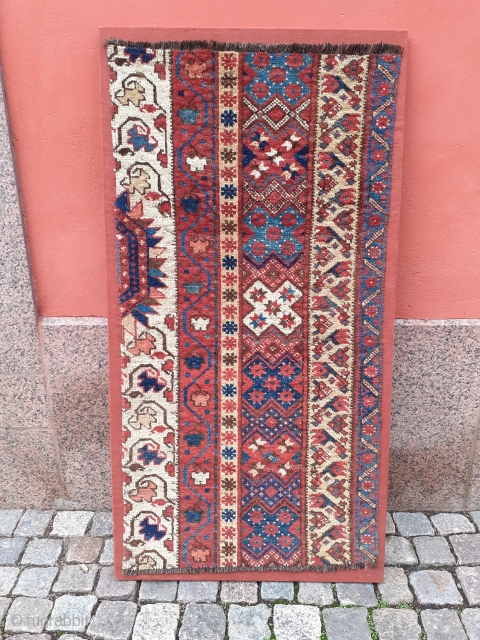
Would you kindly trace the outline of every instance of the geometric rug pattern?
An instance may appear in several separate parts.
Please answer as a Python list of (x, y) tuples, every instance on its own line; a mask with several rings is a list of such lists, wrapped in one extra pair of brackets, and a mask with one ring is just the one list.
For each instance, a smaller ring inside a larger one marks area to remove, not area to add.
[(110, 72), (111, 122), (116, 193), (114, 205), (118, 283), (118, 315), (111, 320), (121, 324), (122, 459), (112, 461), (122, 467), (123, 519), (115, 524), (123, 530), (122, 571), (124, 575), (236, 573), (259, 571), (321, 571), (376, 567), (379, 547), (378, 524), (379, 457), (382, 417), (384, 285), (397, 85), (401, 60), (401, 48), (387, 45), (238, 45), (207, 42), (139, 43), (112, 41), (106, 45)]

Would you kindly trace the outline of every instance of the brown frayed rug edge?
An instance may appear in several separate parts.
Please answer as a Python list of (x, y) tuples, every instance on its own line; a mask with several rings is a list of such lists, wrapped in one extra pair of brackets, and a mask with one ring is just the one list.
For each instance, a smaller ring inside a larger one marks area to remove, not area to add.
[(198, 568), (176, 568), (152, 571), (146, 570), (122, 570), (122, 574), (126, 576), (151, 575), (158, 575), (181, 574), (236, 573), (238, 574), (254, 572), (306, 572), (319, 573), (334, 572), (344, 570), (354, 570), (365, 569), (372, 570), (377, 568), (377, 563), (372, 564), (360, 563), (349, 563), (340, 565), (308, 566), (288, 566), (268, 565), (264, 567), (250, 567), (246, 566), (234, 567), (218, 567), (208, 568), (204, 567)]
[(402, 46), (380, 42), (373, 44), (344, 44), (322, 43), (316, 44), (286, 43), (274, 44), (252, 43), (235, 43), (201, 40), (168, 41), (162, 42), (138, 42), (111, 38), (105, 41), (105, 46), (113, 45), (135, 47), (159, 49), (190, 50), (208, 49), (220, 51), (287, 53), (306, 53), (329, 54), (364, 55), (384, 54), (391, 53), (400, 54), (403, 50)]

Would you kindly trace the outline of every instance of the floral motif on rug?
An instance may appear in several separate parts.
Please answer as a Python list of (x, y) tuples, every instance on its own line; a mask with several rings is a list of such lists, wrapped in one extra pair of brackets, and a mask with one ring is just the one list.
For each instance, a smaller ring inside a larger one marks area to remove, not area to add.
[(111, 120), (116, 191), (114, 208), (117, 235), (118, 311), (121, 321), (122, 462), (124, 515), (122, 572), (126, 575), (226, 572), (327, 570), (376, 567), (379, 549), (378, 506), (382, 391), (384, 287), (396, 97), (401, 58), (399, 46), (268, 46), (189, 43), (140, 44), (112, 41), (106, 45), (110, 70)]

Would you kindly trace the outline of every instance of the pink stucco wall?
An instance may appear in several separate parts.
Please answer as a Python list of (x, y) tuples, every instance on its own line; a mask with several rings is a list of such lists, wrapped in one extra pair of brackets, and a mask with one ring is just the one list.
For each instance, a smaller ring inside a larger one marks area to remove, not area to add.
[(478, 0), (179, 0), (80, 0), (0, 0), (0, 60), (4, 73), (33, 270), (40, 312), (47, 316), (70, 316), (106, 315), (98, 49), (99, 26), (123, 26), (356, 29), (408, 29), (410, 39), (397, 317), (407, 318), (480, 318), (480, 153), (480, 88), (478, 31), (480, 8)]

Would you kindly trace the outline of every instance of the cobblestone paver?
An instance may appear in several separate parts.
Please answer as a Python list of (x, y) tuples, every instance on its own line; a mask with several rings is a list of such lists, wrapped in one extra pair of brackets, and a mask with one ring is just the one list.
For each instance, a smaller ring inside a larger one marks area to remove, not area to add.
[(341, 608), (328, 608), (323, 611), (324, 621), (328, 640), (351, 640), (355, 637), (355, 640), (371, 640), (371, 633), (367, 619), (367, 610), (364, 608), (355, 609)]
[(480, 640), (480, 609), (467, 609), (461, 612), (461, 619), (464, 627), (467, 633), (469, 640)]
[(399, 536), (387, 536), (386, 541), (385, 558), (385, 562), (387, 566), (404, 565), (406, 566), (418, 564), (418, 560), (411, 542), (407, 539)]
[(137, 607), (135, 603), (131, 602), (109, 601), (102, 601), (99, 606), (88, 628), (88, 635), (95, 640), (128, 640), (133, 628), (137, 612)]
[(419, 536), (434, 535), (434, 530), (429, 520), (425, 514), (417, 512), (418, 513), (393, 512), (393, 518), (396, 524), (398, 531), (401, 536)]
[(418, 621), (418, 617), (416, 612), (408, 609), (378, 609), (373, 611), (373, 621), (380, 640), (418, 640), (421, 630)]
[(20, 569), (18, 567), (10, 566), (0, 567), (0, 596), (5, 596), (9, 594), (17, 580)]
[(137, 584), (135, 580), (125, 580), (119, 581), (115, 579), (113, 566), (101, 568), (100, 576), (94, 593), (101, 599), (110, 600), (129, 600), (133, 598)]
[(145, 604), (140, 610), (136, 618), (132, 640), (150, 640), (156, 638), (162, 638), (162, 640), (175, 640), (177, 630), (180, 611), (180, 605), (173, 603)]
[(53, 605), (52, 601), (45, 599), (18, 597), (12, 602), (6, 618), (5, 631), (10, 632), (20, 632), (39, 633), (43, 631)]
[(102, 565), (108, 565), (113, 564), (113, 538), (109, 538), (105, 540), (105, 541), (99, 562)]
[(80, 511), (64, 511), (56, 513), (53, 523), (53, 527), (51, 533), (52, 536), (60, 537), (77, 536), (81, 536), (85, 534), (86, 530), (94, 515), (94, 512)]
[(349, 605), (356, 606), (373, 607), (378, 603), (375, 594), (374, 589), (372, 584), (364, 583), (338, 583), (336, 586), (338, 599), (342, 606)]
[(267, 601), (279, 601), (284, 600), (289, 601), (293, 601), (294, 597), (294, 582), (261, 582), (261, 599)]
[[(62, 551), (62, 540), (58, 539), (47, 539), (39, 538), (31, 540), (28, 544), (21, 560), (21, 565), (54, 566), (59, 558)], [(13, 539), (15, 540), (26, 540), (22, 538), (20, 539)]]
[(92, 591), (98, 569), (98, 565), (81, 565), (73, 564), (64, 566), (61, 571), (59, 576), (52, 589), (54, 593), (72, 593), (87, 594)]
[(467, 636), (462, 625), (460, 618), (455, 610), (449, 609), (430, 610), (429, 609), (421, 611), (421, 618), (428, 640), (467, 640)]
[(58, 567), (36, 567), (32, 568), (25, 568), (17, 582), (13, 591), (13, 595), (21, 595), (29, 597), (46, 598), (58, 573)]
[(142, 581), (141, 583), (139, 595), (139, 602), (143, 603), (154, 602), (174, 602), (176, 598), (177, 594), (178, 583), (175, 581), (159, 581), (149, 580), (147, 581)]
[(219, 583), (215, 581), (180, 581), (177, 596), (178, 602), (185, 603), (194, 603), (198, 602), (209, 603), (215, 602), (217, 598)]
[(109, 512), (98, 512), (93, 516), (90, 534), (92, 536), (96, 536), (100, 537), (107, 536), (111, 536), (113, 532), (112, 518), (112, 514)]
[(480, 534), (461, 534), (459, 535), (454, 535), (450, 537), (450, 541), (459, 564), (480, 564)]
[(66, 562), (92, 563), (96, 562), (99, 556), (103, 543), (102, 538), (85, 536), (73, 537), (68, 540), (68, 547), (66, 557)]
[(245, 603), (254, 604), (258, 602), (258, 586), (257, 582), (229, 581), (227, 582), (223, 582), (221, 587), (220, 598), (223, 603)]
[(26, 538), (0, 538), (0, 565), (15, 565), (24, 550), (26, 542)]
[(321, 634), (322, 626), (320, 611), (317, 607), (309, 605), (285, 605), (279, 604), (274, 606), (274, 614), (273, 623), (276, 640), (291, 640), (294, 638), (298, 640), (317, 640)]
[(304, 604), (314, 604), (322, 606), (327, 606), (334, 603), (334, 599), (332, 587), (329, 583), (300, 582), (298, 592), (298, 602)]
[(408, 580), (404, 569), (399, 567), (385, 567), (384, 582), (378, 585), (381, 599), (389, 605), (409, 604), (413, 602), (413, 595), (408, 585)]
[(47, 630), (58, 632), (66, 631), (75, 632), (84, 632), (91, 618), (92, 612), (97, 603), (97, 599), (94, 595), (78, 596), (69, 594), (58, 597), (55, 601), (53, 610), (47, 626)]
[(18, 509), (13, 510), (1, 510), (0, 527), (0, 536), (11, 536), (17, 525), (17, 524), (22, 516), (24, 510)]
[(395, 523), (394, 522), (392, 517), (390, 513), (387, 513), (386, 524), (386, 534), (389, 535), (395, 535), (396, 531)]
[[(50, 640), (50, 636), (47, 634), (41, 633), (43, 634), (35, 634), (23, 633), (21, 634), (9, 635), (5, 640)], [(73, 636), (69, 634), (63, 636), (61, 640), (83, 640), (78, 636)]]
[(186, 607), (179, 635), (179, 640), (223, 640), (225, 635), (226, 625), (226, 619), (225, 614), (221, 606), (217, 604), (198, 604), (190, 603)]
[(39, 537), (44, 535), (46, 530), (52, 519), (54, 512), (52, 511), (44, 511), (29, 509), (24, 513), (15, 530), (15, 536), (34, 537)]
[(0, 597), (0, 623), (2, 622), (9, 608), (12, 601), (11, 598), (4, 597)]
[(424, 570), (410, 574), (410, 581), (418, 600), (421, 604), (432, 605), (459, 605), (463, 604), (462, 597), (456, 586), (455, 582), (452, 576), (448, 571), (442, 570), (437, 571), (431, 570)]
[(439, 534), (443, 536), (448, 535), (466, 533), (475, 533), (475, 528), (472, 522), (468, 518), (461, 514), (453, 513), (439, 513), (441, 514), (436, 514), (431, 517), (432, 522)]
[(229, 608), (228, 621), (228, 634), (229, 640), (269, 640), (271, 635), (270, 629), (268, 625), (268, 620), (271, 614), (270, 608), (263, 603), (252, 606), (247, 606), (233, 605)]
[(456, 571), (458, 577), (462, 588), (469, 604), (469, 605), (476, 606), (480, 605), (480, 566), (475, 567), (458, 567)]
[(0, 637), (6, 640), (133, 640), (273, 640), (472, 640), (480, 640), (480, 512), (426, 514), (402, 512), (388, 514), (385, 581), (378, 585), (353, 583), (205, 581), (117, 581), (114, 576), (111, 514), (107, 512), (18, 510), (0, 510)]
[(455, 559), (450, 550), (447, 540), (440, 536), (431, 537), (429, 536), (414, 537), (413, 542), (420, 564), (436, 566), (453, 565), (455, 564)]

